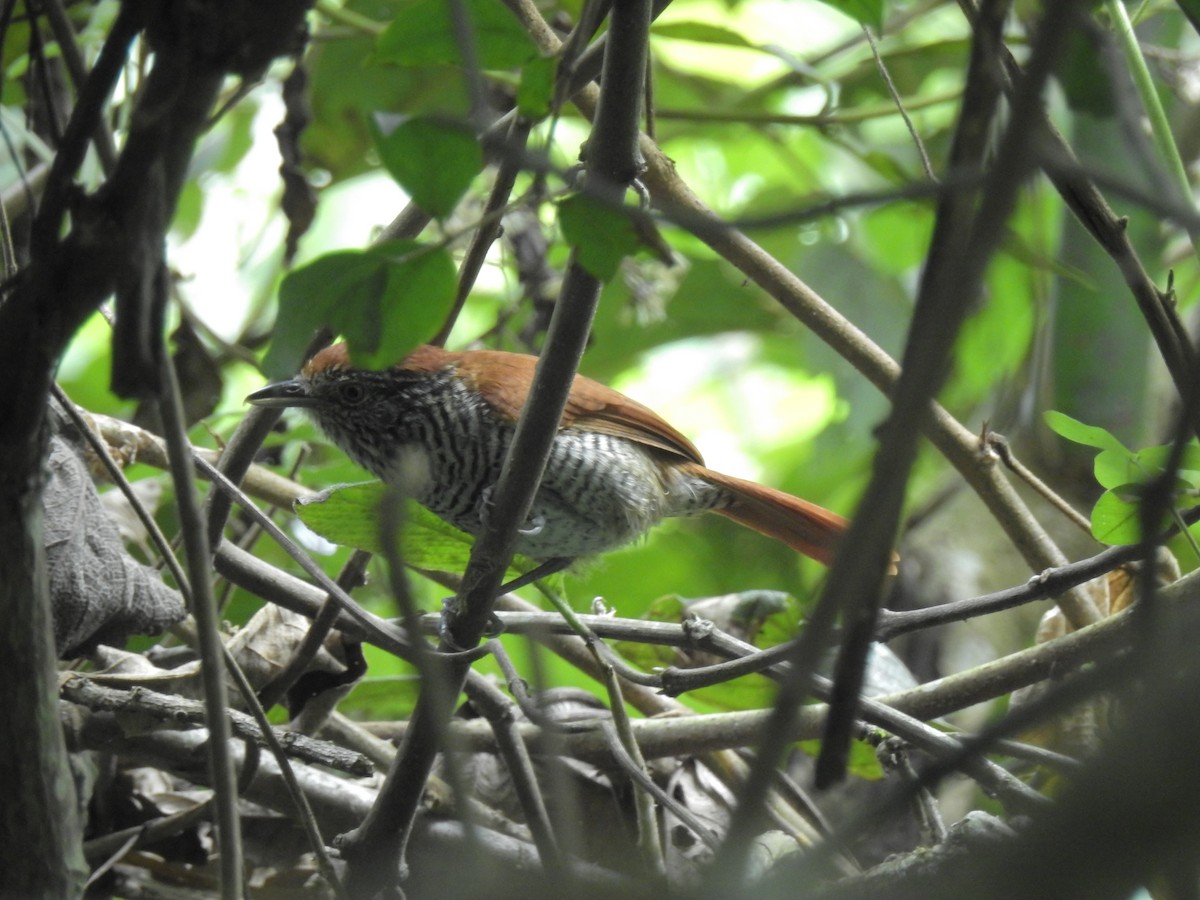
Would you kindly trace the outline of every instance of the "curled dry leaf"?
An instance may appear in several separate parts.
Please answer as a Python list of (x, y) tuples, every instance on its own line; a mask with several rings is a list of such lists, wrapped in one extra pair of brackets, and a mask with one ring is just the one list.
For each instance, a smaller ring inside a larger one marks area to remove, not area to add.
[(155, 634), (183, 619), (186, 613), (181, 595), (161, 581), (156, 571), (137, 562), (127, 553), (117, 527), (107, 513), (97, 493), (80, 454), (61, 434), (54, 434), (51, 439), (46, 488), (43, 497), (44, 519), (43, 536), (54, 623), (56, 647), (61, 658), (78, 655), (101, 643), (121, 645), (132, 634)]

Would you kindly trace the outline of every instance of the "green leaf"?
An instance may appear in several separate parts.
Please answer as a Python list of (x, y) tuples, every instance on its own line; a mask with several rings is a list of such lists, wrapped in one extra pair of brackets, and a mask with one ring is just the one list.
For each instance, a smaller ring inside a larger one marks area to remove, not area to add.
[(745, 48), (753, 48), (757, 46), (742, 35), (731, 29), (705, 22), (691, 21), (677, 21), (652, 25), (652, 35), (659, 37), (725, 46)]
[[(378, 481), (332, 487), (296, 504), (296, 514), (305, 525), (322, 537), (336, 544), (381, 554), (386, 550), (382, 538), (380, 514), (389, 492), (386, 485)], [(409, 501), (405, 503), (403, 549), (404, 561), (419, 567), (449, 571), (464, 571), (473, 540), (471, 536), (448, 524), (415, 502)]]
[(575, 249), (577, 261), (590, 273), (603, 281), (611, 280), (625, 256), (632, 254), (639, 247), (639, 238), (630, 217), (583, 194), (575, 194), (559, 203), (559, 221), (565, 240)]
[(1044, 415), (1047, 425), (1060, 436), (1079, 444), (1123, 454), (1131, 459), (1135, 455), (1109, 432), (1102, 428), (1085, 424), (1061, 412), (1054, 410), (1047, 410)]
[(395, 363), (438, 332), (454, 304), (457, 290), (457, 272), (450, 254), (444, 248), (407, 241), (396, 241), (380, 245), (370, 251), (385, 259), (387, 277), (381, 307), (380, 335), (344, 333), (355, 361), (369, 368), (381, 368)]
[[(1135, 454), (1135, 461), (1140, 471), (1146, 473), (1147, 478), (1162, 474), (1170, 458), (1172, 451), (1171, 445), (1161, 445), (1142, 449)], [(1200, 471), (1200, 446), (1194, 440), (1185, 446), (1179, 460), (1179, 473)]]
[[(1128, 484), (1142, 484), (1162, 474), (1170, 458), (1172, 450), (1170, 444), (1143, 448), (1130, 456), (1123, 451), (1106, 450), (1097, 455), (1094, 466), (1095, 476), (1099, 484), (1107, 489), (1117, 488)], [(1180, 459), (1177, 480), (1182, 487), (1193, 486), (1200, 480), (1200, 446), (1193, 441), (1185, 447)]]
[(185, 240), (191, 238), (198, 229), (202, 217), (204, 202), (204, 193), (196, 179), (188, 179), (184, 183), (180, 192), (174, 217), (172, 221), (172, 229), (179, 237)]
[(273, 338), (263, 363), (264, 370), (270, 378), (287, 378), (297, 370), (303, 353), (315, 330), (326, 325), (337, 329), (350, 310), (364, 310), (377, 305), (386, 281), (378, 260), (366, 251), (340, 251), (323, 256), (305, 266), (294, 270), (283, 279), (279, 292), (279, 306)]
[(315, 330), (325, 325), (346, 338), (357, 363), (369, 368), (380, 368), (396, 361), (435, 334), (454, 302), (456, 276), (453, 262), (445, 249), (412, 241), (392, 241), (361, 251), (340, 251), (326, 255), (290, 273), (280, 285), (278, 317), (271, 346), (263, 362), (264, 371), (272, 378), (284, 378), (294, 373)]
[[(306, 526), (322, 537), (336, 544), (381, 554), (385, 552), (381, 523), (383, 504), (391, 501), (389, 488), (381, 482), (373, 481), (333, 487), (296, 504), (296, 514)], [(401, 542), (401, 557), (407, 565), (423, 569), (462, 573), (466, 568), (474, 538), (440, 518), (414, 501), (406, 501)], [(537, 563), (518, 556), (510, 568), (508, 577), (512, 578), (533, 568)]]
[[(879, 781), (885, 777), (885, 773), (872, 744), (862, 740), (854, 740), (850, 746), (850, 754), (847, 765), (847, 769), (849, 773), (869, 781)], [(811, 757), (816, 758), (820, 753), (821, 742), (815, 739), (797, 742), (800, 749)]]
[(559, 61), (553, 57), (540, 57), (533, 60), (523, 67), (517, 94), (517, 108), (520, 115), (536, 122), (550, 115), (555, 80)]
[(1112, 489), (1128, 483), (1136, 477), (1131, 474), (1133, 458), (1122, 451), (1105, 450), (1096, 455), (1094, 462), (1094, 473), (1097, 483), (1106, 489)]
[[(614, 645), (618, 652), (628, 660), (647, 672), (676, 663), (676, 650), (670, 646), (656, 645), (641, 641), (619, 641)], [(647, 620), (677, 624), (682, 621), (686, 613), (686, 603), (680, 595), (670, 594), (654, 599), (641, 617)]]
[(839, 11), (852, 18), (861, 24), (880, 30), (883, 23), (883, 0), (821, 0), (827, 5)]
[[(459, 45), (456, 39), (451, 4), (445, 0), (419, 0), (400, 12), (380, 35), (376, 44), (376, 56), (380, 60), (406, 66), (420, 66), (445, 64), (464, 65)], [(491, 0), (462, 0), (468, 18), (479, 66), (484, 69), (508, 69), (520, 66), (537, 56), (537, 49), (521, 25), (502, 3)]]
[(449, 216), (484, 164), (482, 149), (473, 132), (462, 124), (415, 116), (404, 121), (384, 137), (377, 124), (372, 129), (381, 159), (390, 174), (423, 210), (440, 220)]
[(1092, 533), (1097, 540), (1109, 545), (1124, 545), (1137, 543), (1141, 538), (1140, 516), (1138, 503), (1129, 499), (1116, 489), (1110, 489), (1101, 496), (1092, 511)]

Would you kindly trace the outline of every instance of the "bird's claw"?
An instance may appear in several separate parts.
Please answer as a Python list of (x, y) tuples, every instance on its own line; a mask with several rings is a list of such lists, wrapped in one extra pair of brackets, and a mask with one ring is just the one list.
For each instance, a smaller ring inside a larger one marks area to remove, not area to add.
[(539, 534), (545, 526), (545, 516), (539, 513), (529, 517), (524, 525), (518, 529), (518, 533), (524, 536), (533, 536)]
[[(544, 515), (539, 512), (529, 516), (524, 524), (518, 528), (518, 533), (523, 536), (533, 536), (539, 534), (544, 529), (546, 521)], [(487, 527), (492, 505), (492, 497), (494, 490), (494, 486), (485, 487), (480, 495), (478, 516), (481, 526)]]
[[(442, 609), (437, 629), (438, 636), (442, 644), (453, 652), (463, 652), (468, 649), (460, 645), (454, 638), (452, 634), (451, 626), (458, 613), (458, 608), (455, 597), (445, 597), (442, 603)], [(491, 639), (497, 637), (505, 632), (505, 626), (502, 620), (493, 612), (489, 612), (487, 624), (483, 633), (484, 638)]]

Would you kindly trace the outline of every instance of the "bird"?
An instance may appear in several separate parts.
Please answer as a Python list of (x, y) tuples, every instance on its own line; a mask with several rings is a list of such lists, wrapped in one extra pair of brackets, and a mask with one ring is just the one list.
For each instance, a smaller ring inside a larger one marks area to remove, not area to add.
[[(388, 484), (400, 485), (407, 494), (447, 522), (476, 537), (486, 528), (493, 490), (531, 385), (537, 360), (535, 356), (496, 350), (450, 350), (423, 344), (390, 369), (370, 370), (354, 366), (346, 343), (336, 343), (314, 354), (294, 379), (270, 384), (246, 397), (248, 403), (262, 407), (298, 407), (308, 412), (325, 435), (354, 461)], [(829, 564), (849, 523), (842, 516), (791, 494), (709, 469), (693, 443), (648, 407), (583, 375), (575, 376), (543, 476), (517, 540), (516, 551), (542, 563), (536, 571), (539, 576), (571, 566), (576, 559), (602, 554), (633, 542), (664, 519), (711, 512), (766, 535), (819, 562)]]

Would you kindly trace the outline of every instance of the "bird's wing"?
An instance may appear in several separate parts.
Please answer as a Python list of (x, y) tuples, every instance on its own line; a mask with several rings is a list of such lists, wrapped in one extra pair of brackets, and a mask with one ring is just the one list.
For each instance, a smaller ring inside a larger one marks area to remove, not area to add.
[[(575, 377), (559, 428), (576, 428), (624, 438), (703, 465), (702, 455), (692, 442), (650, 409), (612, 389), (584, 376)], [(443, 357), (456, 368), (458, 374), (479, 390), (499, 415), (512, 421), (517, 419), (529, 393), (536, 364), (536, 357), (500, 351), (474, 351), (469, 353), (447, 354)]]

